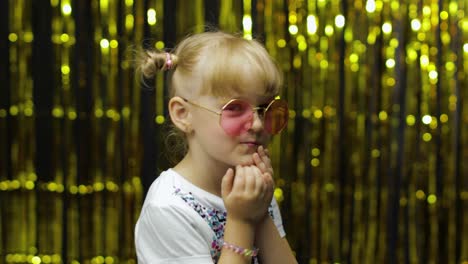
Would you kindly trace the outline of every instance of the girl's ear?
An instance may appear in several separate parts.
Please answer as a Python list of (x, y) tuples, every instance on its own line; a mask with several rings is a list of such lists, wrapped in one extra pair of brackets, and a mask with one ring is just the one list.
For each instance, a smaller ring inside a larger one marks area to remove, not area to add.
[(185, 133), (190, 133), (192, 129), (191, 121), (191, 117), (189, 109), (187, 108), (187, 104), (181, 97), (175, 96), (169, 100), (168, 107), (170, 117), (174, 125), (178, 128)]

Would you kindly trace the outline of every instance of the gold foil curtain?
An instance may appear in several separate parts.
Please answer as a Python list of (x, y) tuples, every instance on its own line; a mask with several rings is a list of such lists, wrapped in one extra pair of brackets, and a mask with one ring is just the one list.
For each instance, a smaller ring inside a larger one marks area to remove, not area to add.
[[(38, 216), (34, 213), (37, 203), (33, 190), (35, 189), (36, 175), (34, 169), (34, 121), (32, 69), (30, 63), (32, 52), (32, 42), (34, 38), (32, 31), (32, 23), (28, 17), (31, 12), (31, 6), (27, 6), (20, 2), (17, 6), (9, 6), (9, 12), (16, 15), (8, 20), (12, 32), (7, 36), (11, 43), (9, 49), (9, 68), (3, 71), (9, 73), (11, 83), (15, 83), (14, 89), (2, 85), (2, 89), (10, 89), (9, 97), (11, 104), (9, 109), (2, 109), (2, 125), (3, 131), (2, 148), (9, 147), (8, 156), (2, 157), (1, 189), (10, 192), (7, 197), (2, 193), (2, 239), (2, 245), (5, 251), (18, 252), (25, 248), (32, 250), (33, 245), (30, 241), (35, 241), (38, 237), (36, 231), (39, 226), (37, 222)], [(5, 130), (6, 126), (15, 131), (14, 137), (6, 138)], [(8, 180), (6, 172), (7, 167), (14, 177)], [(6, 206), (5, 202), (16, 206)], [(16, 238), (6, 241), (4, 240), (11, 237)], [(12, 122), (7, 121), (9, 115)], [(15, 220), (5, 220), (10, 218)]]
[(170, 48), (189, 32), (201, 32), (207, 24), (260, 39), (285, 71), (285, 88), (282, 96), (290, 102), (291, 118), (287, 131), (273, 139), (271, 147), (276, 175), (275, 197), (279, 199), (288, 238), (300, 263), (463, 263), (468, 261), (468, 129), (467, 80), (468, 58), (468, 3), (464, 0), (320, 0), (310, 1), (244, 0), (240, 1), (218, 0), (177, 1), (147, 0), (51, 1), (11, 0), (1, 2), (0, 52), (0, 140), (0, 263), (135, 263), (133, 228), (143, 201), (145, 189), (168, 164), (163, 155), (163, 127), (167, 123), (165, 82), (163, 74), (154, 79), (155, 88), (141, 87), (141, 80), (134, 75), (131, 56), (138, 47)]

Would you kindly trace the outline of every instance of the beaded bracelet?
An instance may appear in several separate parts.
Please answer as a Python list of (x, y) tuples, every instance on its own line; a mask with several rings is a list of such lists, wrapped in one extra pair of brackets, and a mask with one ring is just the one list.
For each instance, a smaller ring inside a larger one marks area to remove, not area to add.
[(258, 255), (259, 248), (247, 249), (243, 248), (236, 245), (225, 242), (223, 242), (223, 247), (227, 248), (233, 251), (238, 254), (242, 255), (246, 257), (253, 257)]

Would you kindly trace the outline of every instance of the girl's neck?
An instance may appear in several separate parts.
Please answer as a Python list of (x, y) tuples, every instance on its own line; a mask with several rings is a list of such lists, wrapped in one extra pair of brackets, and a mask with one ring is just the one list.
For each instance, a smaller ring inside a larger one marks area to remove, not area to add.
[(186, 155), (173, 169), (181, 175), (190, 182), (200, 188), (208, 192), (221, 197), (221, 185), (222, 179), (226, 172), (229, 166), (221, 164), (215, 160), (198, 159), (193, 155), (189, 151)]

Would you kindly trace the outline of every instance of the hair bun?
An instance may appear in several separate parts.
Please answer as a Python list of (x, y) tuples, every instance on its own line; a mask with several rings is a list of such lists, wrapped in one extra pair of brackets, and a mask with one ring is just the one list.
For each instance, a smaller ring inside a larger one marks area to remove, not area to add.
[(144, 52), (146, 56), (141, 64), (141, 72), (146, 78), (150, 78), (154, 77), (157, 72), (169, 70), (174, 69), (177, 63), (177, 56), (174, 54), (166, 52), (160, 52), (152, 50), (148, 50)]

